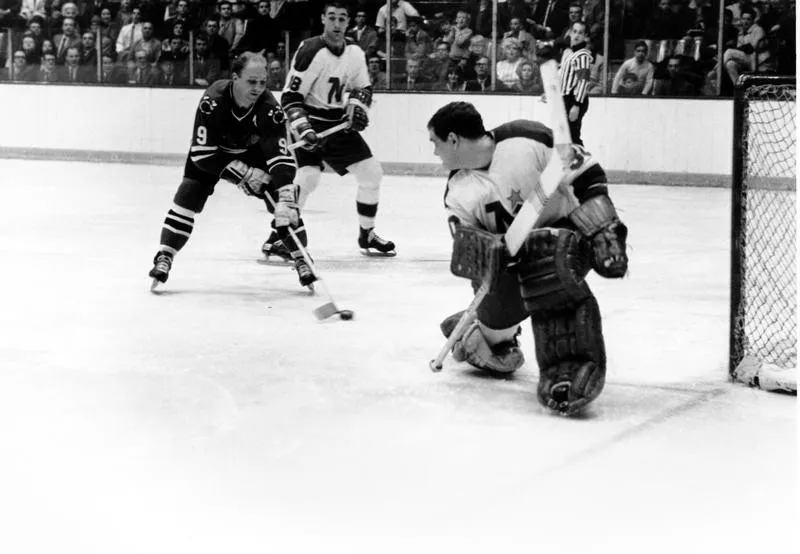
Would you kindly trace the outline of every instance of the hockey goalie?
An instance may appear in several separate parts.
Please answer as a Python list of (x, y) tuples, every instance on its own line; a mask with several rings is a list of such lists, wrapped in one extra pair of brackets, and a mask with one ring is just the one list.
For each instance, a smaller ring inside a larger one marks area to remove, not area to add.
[[(556, 412), (568, 415), (577, 413), (599, 396), (605, 384), (606, 360), (600, 308), (585, 279), (590, 269), (607, 278), (621, 278), (627, 273), (626, 229), (610, 199), (604, 169), (581, 147), (570, 145), (569, 165), (561, 169), (553, 191), (542, 185), (542, 175), (555, 153), (552, 130), (537, 121), (515, 120), (487, 132), (480, 114), (470, 102), (453, 102), (436, 111), (427, 126), (435, 154), (450, 171), (445, 194), (445, 205), (454, 242), (450, 269), (455, 275), (472, 280), (474, 289), (490, 284), (477, 308), (476, 317), (460, 334), (452, 348), (453, 358), (494, 374), (513, 374), (525, 361), (517, 339), (521, 323), (530, 317), (540, 375), (536, 394), (541, 404)], [(506, 232), (525, 201), (538, 207), (534, 229), (526, 229), (518, 247), (508, 249)], [(464, 314), (460, 311), (441, 322), (442, 333), (449, 337)]]

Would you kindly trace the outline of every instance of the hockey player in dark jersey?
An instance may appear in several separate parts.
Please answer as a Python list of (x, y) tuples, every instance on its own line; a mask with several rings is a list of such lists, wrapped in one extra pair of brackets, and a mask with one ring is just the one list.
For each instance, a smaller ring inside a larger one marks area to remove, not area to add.
[[(537, 121), (515, 120), (487, 132), (480, 115), (471, 103), (453, 102), (439, 109), (427, 125), (435, 153), (450, 171), (444, 200), (454, 238), (452, 269), (459, 276), (475, 275), (472, 266), (483, 264), (467, 254), (493, 251), (500, 262), (490, 278), (490, 291), (478, 307), (476, 321), (469, 326), (451, 350), (455, 359), (497, 374), (511, 374), (525, 362), (517, 340), (520, 323), (531, 316), (539, 370), (538, 397), (542, 405), (568, 415), (579, 411), (599, 395), (605, 383), (606, 361), (599, 306), (585, 279), (591, 268), (606, 278), (621, 278), (627, 273), (626, 230), (610, 200), (605, 173), (598, 163), (581, 147), (572, 145), (574, 156), (554, 190), (545, 190), (541, 177), (554, 151), (552, 131)], [(501, 240), (526, 198), (541, 199), (537, 222), (514, 259), (510, 259)], [(447, 337), (453, 330), (463, 311), (445, 319), (440, 326)]]
[(296, 165), (288, 149), (284, 113), (273, 95), (266, 90), (267, 74), (265, 57), (247, 51), (233, 62), (232, 79), (215, 81), (205, 92), (196, 111), (191, 147), (185, 164), (184, 175), (162, 227), (159, 250), (154, 259), (154, 265), (148, 276), (153, 277), (153, 286), (166, 282), (176, 254), (185, 246), (192, 232), (197, 214), (201, 212), (219, 180), (234, 184), (246, 194), (261, 199), (274, 216), (274, 225), (289, 250), (302, 286), (310, 286), (316, 279), (288, 230), (289, 226), (295, 227), (298, 240), (304, 241), (298, 202), (298, 191), (295, 183)]
[[(379, 201), (380, 185), (383, 175), (381, 166), (360, 134), (369, 125), (368, 111), (372, 101), (372, 90), (366, 65), (366, 58), (360, 47), (345, 40), (345, 33), (349, 20), (347, 8), (338, 3), (327, 3), (322, 14), (323, 34), (303, 41), (293, 59), (281, 97), (281, 101), (294, 136), (305, 142), (306, 147), (295, 151), (298, 164), (297, 180), (300, 190), (300, 207), (319, 184), (324, 161), (340, 175), (353, 174), (357, 183), (356, 208), (360, 226), (358, 244), (365, 255), (395, 256), (395, 243), (383, 239), (375, 233), (374, 228)], [(263, 245), (264, 255), (282, 254), (274, 232)], [(316, 134), (344, 122), (349, 121), (349, 128), (321, 140)]]

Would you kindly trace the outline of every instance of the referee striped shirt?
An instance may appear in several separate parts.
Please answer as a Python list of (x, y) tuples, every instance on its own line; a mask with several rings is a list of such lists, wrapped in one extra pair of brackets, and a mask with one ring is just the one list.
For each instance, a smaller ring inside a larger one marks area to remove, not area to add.
[(574, 51), (568, 48), (564, 52), (561, 63), (561, 92), (563, 96), (572, 95), (577, 103), (583, 103), (587, 96), (590, 80), (590, 69), (592, 61), (592, 56), (590, 51), (584, 44)]

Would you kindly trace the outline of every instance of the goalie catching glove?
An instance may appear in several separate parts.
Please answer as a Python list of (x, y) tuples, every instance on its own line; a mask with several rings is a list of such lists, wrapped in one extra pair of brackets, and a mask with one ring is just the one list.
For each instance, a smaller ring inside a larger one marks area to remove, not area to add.
[(264, 197), (264, 191), (271, 181), (271, 177), (264, 171), (260, 169), (252, 167), (239, 160), (233, 160), (223, 169), (220, 175), (220, 179), (227, 181), (233, 184), (243, 191), (248, 196)]
[(350, 129), (357, 132), (363, 131), (369, 125), (368, 110), (372, 102), (372, 92), (370, 88), (355, 89), (350, 93), (347, 104), (346, 113), (346, 118), (350, 124)]
[(289, 226), (296, 227), (299, 222), (298, 189), (297, 184), (289, 184), (278, 189), (278, 200), (275, 206), (274, 217), (276, 227), (285, 227)]

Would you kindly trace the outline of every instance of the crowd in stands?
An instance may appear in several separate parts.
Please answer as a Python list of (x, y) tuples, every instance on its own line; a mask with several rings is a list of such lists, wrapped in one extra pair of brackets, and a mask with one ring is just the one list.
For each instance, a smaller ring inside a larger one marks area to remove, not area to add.
[[(542, 93), (536, 52), (545, 44), (567, 47), (570, 25), (579, 20), (587, 24), (594, 61), (590, 72), (590, 94), (685, 96), (716, 93), (717, 64), (722, 63), (722, 91), (730, 92), (733, 81), (744, 72), (795, 73), (795, 0), (737, 0), (726, 3), (722, 26), (723, 50), (718, 54), (719, 0), (611, 0), (608, 45), (608, 81), (603, 82), (605, 59), (605, 0), (499, 0), (496, 17), (492, 0), (443, 1), (425, 0), (391, 0), (390, 10), (384, 0), (349, 0), (352, 26), (347, 33), (365, 51), (371, 80), (376, 90)], [(0, 81), (102, 83), (157, 86), (203, 86), (229, 75), (232, 58), (246, 50), (261, 52), (268, 58), (269, 88), (282, 89), (289, 56), (303, 38), (319, 33), (323, 0), (0, 0)], [(492, 24), (496, 18), (496, 41), (492, 41)]]

